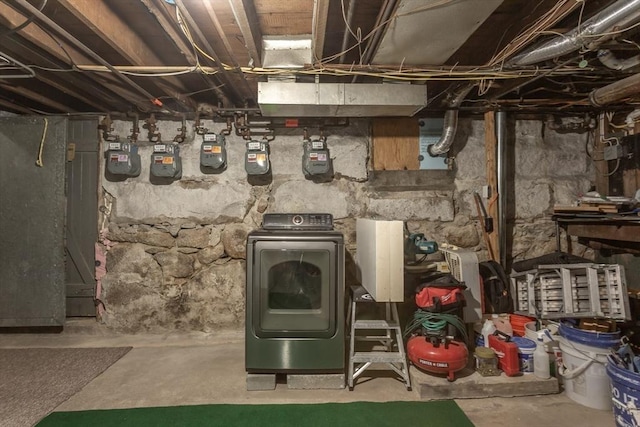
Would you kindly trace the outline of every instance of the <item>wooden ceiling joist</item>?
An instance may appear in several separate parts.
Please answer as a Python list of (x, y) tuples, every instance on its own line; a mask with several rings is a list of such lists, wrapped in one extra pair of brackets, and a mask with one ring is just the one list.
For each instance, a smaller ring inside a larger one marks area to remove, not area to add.
[(329, 12), (329, 8), (330, 0), (314, 0), (314, 4), (312, 24), (312, 41), (313, 45), (312, 48), (315, 56), (315, 60), (318, 61), (322, 59), (324, 50), (326, 31)]
[(243, 37), (245, 45), (252, 60), (255, 67), (262, 67), (262, 62), (261, 52), (262, 46), (262, 35), (260, 30), (258, 17), (252, 1), (244, 0), (229, 0), (234, 15)]
[[(92, 0), (59, 0), (59, 4), (81, 21), (106, 43), (110, 45), (129, 62), (134, 65), (162, 65), (162, 60), (154, 53), (152, 48), (115, 13), (105, 3)], [(164, 77), (160, 79), (153, 79), (154, 84), (166, 94), (170, 96), (188, 110), (195, 110), (195, 105), (188, 98), (181, 96), (167, 84), (168, 82), (181, 93), (188, 93), (189, 91), (177, 77)], [(166, 79), (166, 83), (162, 80)]]
[(75, 113), (77, 111), (70, 106), (53, 100), (53, 98), (36, 91), (15, 85), (0, 83), (0, 88), (6, 91), (11, 92), (34, 101), (38, 103), (53, 109), (50, 113), (67, 112)]

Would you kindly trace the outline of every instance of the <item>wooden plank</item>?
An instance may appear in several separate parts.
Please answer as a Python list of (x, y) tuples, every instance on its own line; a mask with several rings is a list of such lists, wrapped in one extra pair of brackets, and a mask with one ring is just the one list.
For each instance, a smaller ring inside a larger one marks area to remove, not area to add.
[(574, 236), (597, 239), (627, 241), (636, 242), (640, 242), (640, 223), (619, 225), (617, 224), (577, 224), (569, 223), (567, 226), (567, 234)]
[(236, 21), (240, 29), (247, 49), (254, 66), (261, 67), (262, 32), (260, 30), (260, 23), (256, 11), (256, 7), (253, 3), (246, 0), (229, 0)]
[(500, 259), (500, 248), (499, 241), (500, 231), (498, 228), (499, 220), (498, 222), (497, 183), (497, 162), (496, 158), (497, 148), (497, 139), (495, 129), (495, 111), (487, 111), (484, 116), (485, 122), (485, 152), (486, 168), (487, 184), (490, 190), (490, 198), (487, 204), (487, 211), (489, 216), (493, 218), (494, 230), (488, 234), (489, 242), (497, 261)]
[(558, 205), (554, 207), (554, 212), (577, 212), (614, 213), (618, 213), (618, 209), (616, 206), (606, 205), (590, 205), (570, 206), (566, 206)]
[(373, 122), (373, 170), (419, 170), (419, 131), (418, 120), (411, 118), (375, 118)]
[(315, 60), (321, 60), (323, 56), (329, 9), (329, 0), (314, 0), (314, 4), (312, 24), (312, 33), (313, 49), (315, 57)]

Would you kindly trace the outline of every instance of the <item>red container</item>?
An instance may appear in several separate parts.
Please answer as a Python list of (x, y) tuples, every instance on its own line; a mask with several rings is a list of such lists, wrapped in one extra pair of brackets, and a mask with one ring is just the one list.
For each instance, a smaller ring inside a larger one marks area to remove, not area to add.
[(423, 336), (414, 336), (407, 341), (407, 355), (410, 361), (417, 367), (425, 371), (438, 374), (447, 374), (448, 381), (454, 381), (455, 377), (454, 373), (462, 369), (467, 365), (468, 359), (468, 351), (465, 344), (454, 340), (443, 343), (441, 342), (436, 346)]
[(514, 334), (521, 337), (525, 337), (525, 325), (528, 323), (536, 320), (536, 318), (521, 315), (513, 314), (509, 314), (509, 320), (513, 330)]
[(520, 375), (518, 345), (510, 341), (509, 335), (498, 333), (489, 336), (489, 347), (493, 349), (498, 357), (499, 367), (507, 376), (513, 376)]

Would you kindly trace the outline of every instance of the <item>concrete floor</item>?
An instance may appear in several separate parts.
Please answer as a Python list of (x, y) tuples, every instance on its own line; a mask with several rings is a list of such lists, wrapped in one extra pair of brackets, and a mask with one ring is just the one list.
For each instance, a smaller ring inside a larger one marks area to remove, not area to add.
[[(242, 332), (174, 334), (160, 335), (114, 335), (92, 325), (85, 320), (69, 322), (64, 332), (57, 334), (0, 334), (0, 347), (88, 347), (133, 346), (132, 350), (59, 407), (57, 411), (226, 403), (258, 404), (263, 403), (316, 403), (327, 402), (420, 400), (416, 391), (407, 391), (403, 383), (387, 375), (368, 379), (364, 375), (352, 390), (288, 390), (285, 384), (278, 384), (274, 391), (246, 391), (246, 378), (244, 368), (244, 338)], [(615, 425), (612, 412), (595, 410), (575, 403), (563, 394), (512, 398), (458, 399), (457, 403), (477, 427), (520, 426), (524, 427), (561, 426), (599, 427)]]

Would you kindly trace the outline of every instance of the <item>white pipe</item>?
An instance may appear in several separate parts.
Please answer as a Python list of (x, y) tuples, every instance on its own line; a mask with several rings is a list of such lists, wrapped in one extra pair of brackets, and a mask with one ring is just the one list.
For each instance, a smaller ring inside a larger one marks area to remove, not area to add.
[(635, 66), (640, 65), (640, 54), (623, 60), (617, 58), (610, 50), (606, 49), (602, 49), (598, 51), (597, 56), (600, 62), (607, 67), (611, 69), (622, 71), (626, 70)]
[(625, 121), (626, 125), (631, 128), (633, 128), (637, 120), (640, 116), (640, 109), (635, 109), (626, 116)]

